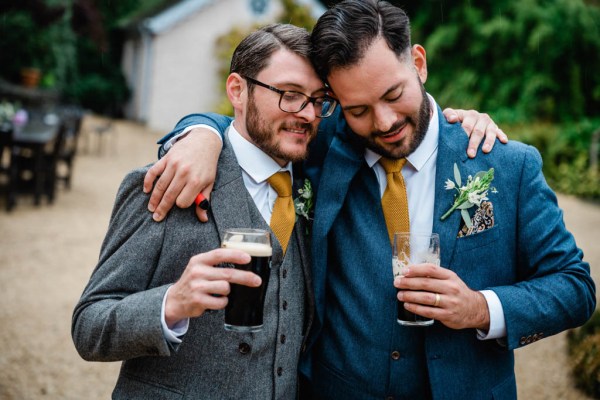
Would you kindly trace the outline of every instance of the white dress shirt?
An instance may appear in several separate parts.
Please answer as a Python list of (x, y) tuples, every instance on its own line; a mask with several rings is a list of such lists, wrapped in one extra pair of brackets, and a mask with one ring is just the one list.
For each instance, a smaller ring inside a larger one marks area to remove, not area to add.
[[(402, 170), (407, 192), (411, 232), (431, 234), (433, 225), (433, 215), (435, 196), (435, 186), (436, 166), (439, 131), (439, 116), (435, 100), (428, 94), (429, 99), (432, 106), (432, 115), (427, 133), (423, 141), (417, 149), (407, 157), (407, 162)], [(502, 305), (497, 295), (492, 290), (482, 290), (481, 292), (485, 297), (490, 315), (490, 327), (487, 333), (477, 329), (477, 337), (482, 340), (503, 338), (506, 334), (505, 320)], [(365, 159), (367, 163), (375, 172), (380, 188), (380, 194), (382, 197), (387, 185), (387, 179), (385, 171), (379, 163), (380, 155), (366, 148), (365, 153)], [(194, 128), (206, 128), (218, 135), (218, 131), (207, 125), (202, 124), (190, 126), (165, 144), (167, 150), (173, 143)], [(251, 187), (254, 181), (243, 173), (245, 185), (254, 197)], [(266, 218), (262, 208), (257, 205), (266, 221), (271, 220)], [(239, 156), (240, 165), (244, 168)], [(234, 143), (230, 134), (230, 142)], [(258, 173), (256, 177), (262, 177)], [(255, 150), (261, 151), (254, 146)]]
[[(273, 159), (252, 143), (247, 140), (237, 131), (232, 122), (227, 133), (234, 153), (242, 170), (242, 176), (245, 186), (265, 221), (269, 225), (274, 205), (278, 193), (268, 183), (267, 179), (274, 174), (280, 171), (288, 171), (293, 180), (292, 167), (291, 162), (282, 167)], [(181, 343), (180, 337), (186, 333), (189, 326), (189, 319), (185, 319), (179, 322), (170, 330), (166, 324), (164, 312), (168, 289), (163, 299), (163, 303), (161, 313), (161, 320), (163, 332), (165, 339), (173, 343)]]
[[(428, 95), (433, 111), (428, 130), (423, 141), (416, 150), (407, 157), (407, 161), (402, 170), (407, 192), (410, 224), (410, 231), (419, 233), (432, 234), (435, 196), (436, 163), (438, 150), (439, 126), (439, 117), (436, 103), (434, 99)], [(488, 333), (478, 330), (477, 337), (482, 340), (503, 338), (506, 334), (505, 321), (502, 305), (497, 295), (492, 290), (482, 290), (481, 292), (486, 299), (490, 315), (490, 327)], [(379, 162), (381, 156), (369, 149), (365, 149), (365, 160), (376, 174), (380, 190), (380, 197), (384, 194), (387, 184), (387, 179), (385, 171)]]

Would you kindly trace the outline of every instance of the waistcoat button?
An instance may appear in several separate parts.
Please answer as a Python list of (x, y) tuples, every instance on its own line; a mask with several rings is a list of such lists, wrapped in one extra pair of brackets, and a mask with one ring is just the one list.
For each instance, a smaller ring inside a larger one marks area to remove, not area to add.
[(397, 351), (393, 351), (391, 354), (391, 358), (394, 360), (396, 360), (400, 359), (400, 353)]
[(282, 306), (283, 310), (287, 310), (288, 305), (287, 301), (284, 300), (282, 304)]
[(286, 340), (286, 336), (283, 334), (280, 336), (280, 340), (281, 344), (284, 344)]
[(241, 354), (246, 354), (250, 352), (251, 351), (251, 347), (249, 344), (242, 342), (241, 344), (240, 342), (238, 349)]
[(285, 279), (287, 276), (287, 269), (283, 269), (282, 273), (282, 277)]
[(277, 374), (278, 376), (282, 376), (283, 370), (284, 369), (280, 367), (278, 368), (277, 369)]

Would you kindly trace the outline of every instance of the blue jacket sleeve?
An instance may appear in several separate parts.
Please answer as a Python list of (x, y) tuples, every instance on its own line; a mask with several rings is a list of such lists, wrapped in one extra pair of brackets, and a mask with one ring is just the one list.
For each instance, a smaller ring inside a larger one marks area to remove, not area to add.
[(159, 148), (158, 157), (160, 158), (168, 152), (164, 148), (164, 144), (170, 139), (181, 132), (186, 128), (193, 125), (204, 124), (215, 128), (222, 135), (230, 124), (233, 119), (230, 117), (212, 113), (207, 113), (203, 114), (191, 114), (184, 117), (177, 123), (174, 129), (158, 141), (157, 143), (161, 145)]

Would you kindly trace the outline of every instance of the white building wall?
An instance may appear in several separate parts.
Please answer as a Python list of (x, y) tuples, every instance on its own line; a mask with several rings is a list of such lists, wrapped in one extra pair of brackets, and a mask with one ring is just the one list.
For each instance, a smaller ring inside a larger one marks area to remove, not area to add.
[[(261, 21), (251, 12), (248, 0), (219, 0), (186, 19), (180, 21), (178, 25), (154, 37), (152, 43), (151, 56), (148, 85), (144, 93), (144, 85), (136, 85), (141, 92), (141, 97), (134, 101), (137, 119), (144, 119), (150, 128), (164, 132), (170, 131), (181, 117), (190, 113), (212, 111), (224, 89), (218, 81), (217, 61), (214, 54), (216, 38), (230, 31), (233, 26), (249, 26), (256, 22), (265, 22), (272, 21), (280, 11), (280, 3), (272, 0), (266, 15)], [(138, 84), (143, 76), (138, 76)]]

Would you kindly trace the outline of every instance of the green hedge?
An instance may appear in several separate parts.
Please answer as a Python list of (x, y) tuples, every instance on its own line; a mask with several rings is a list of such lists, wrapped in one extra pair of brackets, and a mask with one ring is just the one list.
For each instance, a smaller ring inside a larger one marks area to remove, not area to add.
[(510, 139), (519, 140), (532, 145), (540, 151), (544, 164), (543, 171), (548, 182), (553, 189), (561, 193), (570, 194), (585, 198), (600, 199), (600, 170), (597, 164), (591, 166), (592, 152), (595, 148), (597, 161), (600, 156), (598, 152), (598, 142), (600, 133), (596, 133), (596, 137), (594, 140), (594, 133), (600, 130), (600, 118), (590, 119), (583, 118), (580, 122), (559, 124), (543, 123), (526, 124), (502, 126)]
[(567, 335), (568, 349), (572, 364), (572, 373), (578, 387), (591, 397), (600, 398), (600, 312), (596, 311), (590, 320), (584, 325), (577, 329), (569, 331)]

